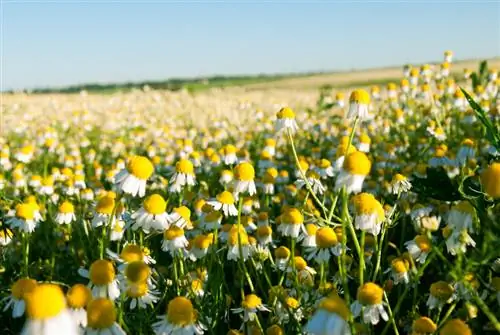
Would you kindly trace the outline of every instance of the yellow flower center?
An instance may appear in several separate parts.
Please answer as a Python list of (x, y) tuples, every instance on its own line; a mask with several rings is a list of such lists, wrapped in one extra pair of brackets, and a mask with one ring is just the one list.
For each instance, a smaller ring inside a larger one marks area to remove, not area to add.
[(351, 103), (355, 103), (367, 105), (370, 103), (370, 96), (368, 92), (362, 89), (357, 89), (359, 90), (354, 90), (351, 94), (349, 100)]
[(182, 327), (193, 324), (196, 320), (196, 313), (190, 300), (184, 297), (177, 297), (168, 302), (167, 313), (167, 318), (168, 322), (176, 326)]
[(403, 182), (401, 181), (406, 181), (407, 179), (404, 175), (397, 173), (399, 174), (394, 175), (393, 180), (394, 183)]
[(385, 216), (385, 213), (383, 208), (379, 201), (371, 194), (367, 193), (360, 193), (352, 198), (358, 215), (368, 215), (377, 214), (380, 220), (383, 220)]
[(377, 305), (382, 302), (383, 294), (383, 289), (375, 283), (369, 282), (362, 285), (364, 286), (359, 287), (357, 294), (357, 299), (361, 304), (366, 305)]
[(296, 208), (289, 208), (283, 215), (282, 222), (289, 224), (301, 224), (304, 222), (304, 218), (300, 211)]
[(474, 214), (475, 210), (471, 203), (468, 201), (463, 200), (465, 201), (460, 201), (454, 208), (459, 211), (465, 213), (472, 215)]
[(281, 246), (275, 250), (274, 253), (275, 257), (278, 259), (287, 259), (289, 258), (291, 253), (289, 249), (287, 247)]
[(93, 284), (99, 286), (106, 285), (110, 283), (114, 280), (115, 276), (115, 270), (111, 262), (104, 260), (98, 260), (93, 262), (90, 268), (90, 279)]
[(140, 281), (142, 282), (134, 282), (130, 284), (127, 288), (126, 292), (127, 296), (131, 297), (132, 298), (137, 298), (142, 297), (148, 293), (148, 287), (146, 282)]
[(359, 151), (355, 151), (346, 156), (343, 165), (343, 169), (351, 174), (356, 175), (360, 175), (364, 176), (368, 175), (371, 169), (371, 162), (368, 158), (364, 153)]
[(258, 237), (266, 237), (271, 235), (272, 233), (272, 228), (269, 226), (260, 226), (259, 228), (258, 226), (256, 233)]
[(218, 194), (216, 198), (220, 203), (228, 205), (233, 205), (235, 201), (233, 196), (232, 193), (231, 193), (227, 191), (223, 191), (223, 192)]
[(109, 196), (105, 196), (99, 200), (96, 206), (96, 211), (97, 213), (111, 215), (113, 211), (114, 205), (115, 207), (115, 202), (114, 198), (108, 195)]
[(16, 207), (16, 216), (19, 218), (26, 220), (33, 220), (35, 215), (35, 208), (32, 204), (28, 203), (21, 203), (23, 204), (18, 204)]
[(24, 299), (26, 294), (28, 294), (32, 292), (37, 285), (37, 282), (33, 279), (25, 278), (21, 278), (14, 283), (11, 288), (11, 292), (12, 296), (18, 300)]
[(144, 256), (140, 246), (138, 245), (133, 244), (129, 244), (125, 246), (120, 254), (120, 257), (124, 262), (129, 263), (136, 261), (142, 261)]
[(73, 308), (78, 309), (86, 307), (91, 300), (92, 296), (90, 289), (86, 286), (82, 284), (74, 284), (68, 291), (66, 296), (67, 300), (69, 306)]
[(117, 314), (114, 306), (112, 301), (108, 299), (104, 298), (98, 298), (91, 301), (90, 302), (87, 307), (87, 320), (89, 328), (98, 329), (108, 329), (115, 323)]
[[(203, 250), (208, 248), (213, 242), (213, 233), (212, 235), (211, 233), (206, 235), (200, 234), (202, 235), (197, 235), (194, 239), (193, 243), (196, 248)], [(243, 239), (242, 242), (243, 244)]]
[(244, 300), (242, 303), (242, 307), (246, 309), (254, 309), (261, 305), (262, 305), (262, 301), (257, 295), (253, 294), (250, 294), (246, 295)]
[(320, 302), (319, 308), (328, 311), (328, 312), (337, 314), (345, 320), (349, 320), (348, 319), (350, 315), (350, 310), (349, 308), (343, 299), (338, 296), (333, 295), (329, 297), (324, 299)]
[(181, 206), (181, 207), (176, 208), (175, 207), (173, 211), (182, 217), (185, 221), (190, 222), (190, 219), (191, 213), (190, 209), (185, 206)]
[(446, 282), (442, 281), (438, 281), (438, 282), (432, 284), (430, 288), (430, 291), (431, 295), (443, 301), (447, 301), (451, 297), (454, 292), (454, 288), (449, 284)]
[(443, 327), (440, 332), (440, 335), (471, 335), (473, 334), (471, 330), (467, 324), (463, 321), (459, 319), (453, 319), (449, 321), (443, 326)]
[(185, 174), (194, 175), (194, 168), (193, 164), (190, 160), (186, 159), (180, 159), (176, 164), (176, 172), (179, 173)]
[(241, 241), (241, 245), (249, 245), (248, 236), (243, 226), (238, 230), (238, 226), (234, 225), (233, 225), (230, 230), (228, 234), (228, 243), (233, 246), (238, 244), (238, 231), (239, 231), (240, 241)]
[(184, 229), (181, 228), (174, 225), (171, 225), (169, 229), (164, 232), (164, 239), (169, 240), (173, 240), (180, 237), (184, 235)]
[(276, 324), (271, 326), (266, 329), (266, 335), (283, 335), (285, 334), (283, 330), (279, 325)]
[(130, 263), (126, 266), (125, 273), (125, 274), (127, 278), (130, 282), (137, 283), (145, 281), (150, 275), (151, 271), (148, 265), (146, 264), (142, 261), (135, 261)]
[(481, 182), (483, 186), (485, 193), (495, 199), (500, 197), (500, 162), (494, 162), (486, 169), (485, 169), (481, 175)]
[(280, 119), (295, 119), (295, 114), (291, 108), (287, 107), (284, 107), (280, 109), (276, 115), (277, 118)]
[(67, 201), (64, 201), (59, 207), (59, 212), (62, 213), (66, 214), (69, 213), (74, 213), (74, 205)]
[(238, 180), (243, 181), (253, 181), (255, 177), (255, 171), (253, 167), (250, 163), (246, 162), (241, 162), (243, 163), (238, 164), (235, 169), (235, 175)]
[(393, 271), (399, 274), (405, 273), (408, 271), (409, 267), (409, 265), (404, 259), (400, 258), (396, 258), (391, 261), (391, 266)]
[(311, 223), (310, 223), (305, 226), (308, 235), (311, 236), (316, 235), (318, 228), (317, 226)]
[(430, 318), (426, 317), (420, 317), (413, 322), (412, 328), (413, 332), (418, 333), (433, 333), (437, 330), (437, 326)]
[(61, 313), (66, 307), (66, 303), (64, 295), (59, 286), (51, 284), (41, 284), (36, 286), (30, 293), (25, 295), (27, 304), (26, 309), (28, 317), (32, 319), (39, 320), (49, 319), (54, 317)]
[(128, 162), (127, 167), (127, 171), (139, 179), (146, 180), (152, 175), (154, 171), (154, 167), (150, 160), (146, 157), (142, 156), (132, 156)]
[(143, 205), (144, 209), (150, 214), (156, 215), (164, 213), (166, 209), (167, 204), (161, 195), (157, 194), (153, 194), (145, 199)]
[(300, 304), (299, 304), (298, 300), (292, 297), (287, 297), (285, 300), (286, 305), (291, 309), (296, 309), (298, 308)]
[(294, 259), (295, 267), (298, 271), (302, 271), (306, 269), (307, 265), (307, 263), (304, 259), (303, 257), (299, 256), (295, 256)]
[(430, 251), (432, 247), (432, 243), (430, 239), (425, 235), (417, 235), (415, 238), (415, 242), (416, 244), (422, 252), (428, 252)]
[(338, 244), (337, 236), (332, 228), (328, 227), (322, 227), (316, 230), (316, 242), (318, 247), (321, 248), (329, 248), (334, 246)]

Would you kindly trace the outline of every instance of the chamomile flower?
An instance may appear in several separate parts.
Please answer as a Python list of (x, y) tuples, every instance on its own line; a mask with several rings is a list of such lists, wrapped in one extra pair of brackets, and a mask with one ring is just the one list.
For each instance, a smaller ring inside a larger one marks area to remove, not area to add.
[(312, 170), (308, 170), (305, 174), (305, 179), (300, 178), (294, 183), (297, 187), (297, 189), (301, 189), (303, 187), (308, 183), (311, 187), (314, 193), (322, 195), (325, 191), (325, 188), (321, 182), (320, 177), (320, 176), (316, 171)]
[(290, 250), (286, 247), (284, 246), (280, 246), (274, 250), (275, 262), (277, 268), (281, 270), (286, 270), (286, 268), (289, 262), (291, 254)]
[(169, 216), (165, 209), (167, 205), (164, 199), (161, 195), (157, 194), (152, 194), (145, 199), (141, 208), (136, 212), (131, 215), (131, 218), (135, 220), (135, 223), (130, 227), (134, 230), (142, 229), (143, 232), (148, 233), (153, 230), (163, 230), (168, 228)]
[(432, 247), (432, 241), (425, 235), (417, 235), (414, 239), (409, 241), (405, 242), (405, 246), (413, 259), (417, 262), (423, 264), (430, 252)]
[(59, 207), (58, 209), (58, 213), (55, 219), (56, 222), (60, 224), (70, 224), (71, 222), (76, 220), (75, 211), (74, 207), (72, 203), (68, 201), (64, 201)]
[(186, 227), (190, 229), (192, 225), (190, 218), (191, 217), (191, 213), (190, 209), (185, 206), (179, 206), (181, 207), (174, 208), (172, 213), (170, 214), (169, 219), (169, 223), (177, 226), (184, 229)]
[(388, 272), (390, 272), (392, 280), (396, 285), (400, 283), (408, 284), (410, 280), (409, 275), (409, 269), (410, 265), (407, 260), (402, 257), (395, 257), (391, 262), (390, 269), (389, 267)]
[(214, 210), (218, 211), (222, 209), (223, 212), (226, 217), (231, 216), (236, 216), (238, 215), (238, 211), (235, 206), (235, 200), (233, 196), (230, 192), (226, 191), (223, 191), (216, 196), (216, 200), (206, 202), (209, 204), (213, 206)]
[(201, 259), (205, 257), (208, 253), (209, 249), (212, 245), (214, 240), (214, 235), (211, 233), (207, 234), (197, 234), (191, 242), (191, 245), (190, 254), (192, 258), (197, 259)]
[(230, 170), (222, 170), (221, 173), (219, 180), (219, 184), (220, 183), (224, 186), (226, 186), (230, 184), (233, 180), (234, 179), (234, 175), (232, 171)]
[(364, 180), (370, 172), (371, 168), (371, 162), (368, 158), (364, 153), (359, 151), (355, 151), (347, 155), (347, 156), (344, 160), (342, 168), (339, 174), (335, 183), (335, 192), (345, 187), (347, 193), (359, 193), (362, 188)]
[[(4, 227), (0, 227), (0, 246), (4, 246), (4, 247), (10, 244), (12, 240), (13, 236), (13, 231), (8, 228)], [(1, 225), (1, 220), (0, 223)]]
[(429, 310), (430, 310), (444, 306), (444, 304), (449, 303), (453, 300), (454, 294), (454, 288), (448, 283), (444, 281), (437, 281), (431, 285), (430, 290), (430, 294), (426, 304)]
[(333, 295), (321, 300), (317, 309), (311, 318), (307, 323), (304, 330), (307, 334), (318, 335), (328, 334), (331, 335), (350, 335), (351, 333), (348, 322), (351, 313), (348, 306), (343, 299), (335, 295)]
[(246, 162), (242, 162), (235, 167), (235, 178), (236, 176), (235, 192), (236, 196), (237, 194), (249, 192), (247, 193), (252, 196), (256, 193), (256, 189), (254, 180), (255, 176), (255, 171), (253, 167), (250, 163)]
[(443, 229), (443, 235), (446, 239), (445, 243), (448, 251), (451, 255), (455, 256), (459, 253), (465, 253), (468, 246), (475, 247), (476, 243), (468, 233), (466, 229), (453, 229), (453, 227), (447, 226)]
[(98, 297), (107, 298), (114, 300), (120, 296), (120, 289), (116, 277), (116, 273), (112, 263), (109, 261), (101, 259), (93, 262), (88, 270), (81, 268), (77, 271), (81, 276), (89, 279), (89, 286), (92, 292), (92, 297)]
[(330, 261), (331, 256), (340, 256), (342, 252), (342, 244), (338, 241), (337, 236), (333, 229), (329, 227), (322, 227), (317, 229), (315, 235), (316, 248), (313, 248), (307, 258), (309, 260), (314, 258), (317, 263), (326, 263)]
[(131, 281), (129, 277), (127, 277), (128, 281), (126, 286), (124, 289), (124, 293), (129, 300), (130, 298), (130, 309), (132, 310), (136, 308), (145, 309), (149, 306), (151, 306), (159, 300), (159, 292), (151, 288), (145, 280)]
[[(235, 225), (231, 227), (228, 233), (227, 244), (228, 242), (228, 247), (227, 260), (238, 260), (241, 256), (245, 261), (253, 254), (253, 249), (250, 245), (248, 236), (245, 229), (243, 227), (237, 228), (239, 226)], [(241, 248), (241, 253), (239, 252)]]
[(180, 251), (185, 251), (189, 244), (189, 243), (184, 234), (184, 230), (178, 226), (172, 225), (171, 227), (164, 231), (163, 235), (162, 250), (169, 253), (173, 256)]
[(187, 159), (180, 159), (176, 164), (175, 168), (176, 170), (170, 180), (170, 184), (169, 191), (175, 193), (180, 193), (183, 188), (187, 186), (188, 187), (196, 185), (196, 176), (195, 176), (193, 163)]
[(370, 97), (369, 93), (361, 89), (359, 89), (352, 92), (349, 99), (349, 109), (347, 115), (347, 119), (353, 119), (359, 117), (361, 120), (369, 118)]
[(256, 228), (256, 237), (259, 243), (259, 244), (264, 245), (272, 244), (273, 241), (272, 236), (272, 230), (271, 226), (263, 225)]
[(92, 221), (92, 227), (96, 228), (103, 225), (107, 225), (111, 217), (112, 223), (115, 219), (113, 212), (115, 208), (115, 197), (116, 197), (114, 193), (111, 192), (99, 199), (95, 207), (94, 211), (94, 215)]
[(304, 222), (304, 218), (302, 214), (299, 209), (291, 207), (292, 208), (287, 208), (281, 217), (281, 223), (278, 227), (278, 231), (284, 236), (288, 236), (293, 238), (297, 238), (301, 232), (305, 232)]
[(51, 284), (39, 284), (26, 297), (26, 309), (27, 319), (21, 332), (21, 335), (46, 335), (59, 334), (76, 335), (80, 334), (77, 324), (74, 321), (66, 306), (66, 302), (64, 294), (59, 286)]
[(385, 310), (382, 302), (383, 296), (383, 289), (375, 283), (369, 282), (358, 288), (357, 296), (357, 300), (351, 305), (351, 311), (354, 317), (360, 316), (362, 310), (363, 312), (363, 323), (370, 323), (374, 325), (378, 324), (381, 318), (385, 321), (389, 321), (389, 316)]
[(439, 333), (439, 335), (473, 335), (472, 331), (471, 330), (467, 324), (463, 321), (459, 319), (453, 319), (446, 322), (441, 329)]
[(54, 178), (51, 176), (50, 176), (43, 178), (41, 181), (41, 185), (38, 191), (40, 194), (45, 195), (50, 195), (54, 194)]
[(480, 177), (484, 192), (490, 197), (494, 199), (500, 198), (500, 162), (495, 162), (490, 165), (482, 172)]
[(447, 222), (450, 227), (455, 231), (467, 230), (469, 232), (474, 232), (473, 223), (476, 217), (476, 210), (469, 201), (463, 200), (458, 203), (452, 207), (447, 216)]
[(194, 308), (192, 302), (187, 298), (179, 296), (169, 301), (165, 315), (158, 317), (159, 321), (158, 321), (152, 325), (155, 335), (199, 335), (203, 334), (206, 327), (198, 321), (198, 313)]
[(138, 261), (142, 261), (147, 264), (155, 264), (156, 262), (149, 254), (149, 250), (136, 244), (130, 243), (125, 242), (125, 244), (119, 255), (115, 253), (108, 249), (106, 251), (107, 255), (115, 262), (119, 263), (118, 268), (119, 272), (123, 272), (128, 264), (132, 262)]
[(87, 307), (87, 327), (85, 330), (84, 335), (126, 335), (126, 334), (116, 321), (117, 317), (117, 312), (112, 300), (104, 298), (98, 298), (91, 301), (90, 302)]
[(126, 167), (119, 172), (115, 177), (115, 184), (117, 188), (125, 193), (135, 196), (143, 197), (145, 194), (147, 180), (150, 178), (154, 171), (154, 166), (148, 158), (143, 156), (133, 156), (128, 161)]
[(31, 203), (26, 202), (16, 205), (15, 210), (15, 215), (7, 220), (7, 224), (9, 224), (12, 229), (18, 229), (24, 232), (28, 233), (32, 233), (35, 229), (37, 225), (35, 218), (35, 206)]
[(82, 284), (75, 284), (67, 291), (66, 298), (70, 313), (75, 323), (80, 327), (85, 328), (87, 325), (87, 313), (85, 309), (92, 298), (92, 294), (89, 288)]
[(432, 334), (436, 331), (438, 327), (437, 326), (430, 318), (421, 316), (412, 323), (412, 330), (411, 335), (428, 335)]
[(354, 222), (356, 229), (359, 229), (369, 233), (375, 236), (379, 234), (381, 230), (382, 223), (385, 219), (385, 213), (383, 208), (379, 201), (375, 199), (374, 195), (367, 193), (360, 193), (352, 198), (356, 212), (356, 217)]
[(243, 313), (243, 318), (244, 322), (254, 321), (257, 317), (257, 311), (264, 312), (264, 311), (268, 312), (270, 311), (267, 306), (263, 304), (261, 299), (257, 295), (253, 294), (247, 294), (241, 304), (241, 307), (239, 308), (232, 309), (233, 313)]
[(25, 312), (26, 306), (26, 297), (34, 290), (37, 285), (36, 280), (28, 278), (21, 278), (14, 282), (11, 288), (11, 294), (3, 300), (7, 301), (6, 302), (3, 312), (5, 312), (10, 308), (12, 308), (12, 318), (18, 318), (23, 316)]
[(391, 193), (395, 194), (396, 195), (402, 193), (407, 192), (411, 189), (412, 185), (404, 175), (398, 173), (394, 175), (391, 183), (390, 188)]
[(223, 149), (223, 157), (224, 164), (228, 165), (232, 165), (236, 163), (237, 161), (237, 156), (236, 154), (237, 150), (235, 146), (230, 144), (227, 144)]
[(276, 117), (275, 129), (278, 133), (284, 130), (289, 131), (293, 134), (294, 133), (298, 130), (298, 126), (296, 121), (295, 118), (295, 114), (293, 110), (291, 108), (287, 107), (283, 107), (277, 112)]

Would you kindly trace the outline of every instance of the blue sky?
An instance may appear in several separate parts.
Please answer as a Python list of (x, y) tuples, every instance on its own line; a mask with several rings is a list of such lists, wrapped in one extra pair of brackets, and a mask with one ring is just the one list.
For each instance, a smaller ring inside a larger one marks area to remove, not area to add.
[(100, 3), (93, 1), (3, 1), (2, 89), (42, 87), (94, 82), (116, 82), (223, 74), (279, 73), (324, 70), (341, 70), (440, 60), (445, 49), (453, 49), (458, 59), (500, 56), (500, 2), (471, 2), (398, 1), (363, 2), (303, 1), (187, 1), (183, 2), (153, 1), (104, 1)]

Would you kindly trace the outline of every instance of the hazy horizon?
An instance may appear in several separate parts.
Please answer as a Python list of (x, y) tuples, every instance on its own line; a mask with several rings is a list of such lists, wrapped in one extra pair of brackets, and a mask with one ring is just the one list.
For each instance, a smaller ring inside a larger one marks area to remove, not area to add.
[(85, 84), (105, 84), (165, 80), (171, 78), (197, 78), (218, 75), (249, 75), (341, 71), (442, 61), (444, 50), (453, 50), (457, 59), (486, 59), (500, 56), (500, 2), (373, 2), (329, 3), (320, 1), (308, 3), (296, 2), (256, 2), (252, 3), (190, 2), (149, 3), (113, 2), (100, 3), (76, 1), (72, 3), (50, 2), (46, 3), (2, 1), (2, 90), (71, 86)]

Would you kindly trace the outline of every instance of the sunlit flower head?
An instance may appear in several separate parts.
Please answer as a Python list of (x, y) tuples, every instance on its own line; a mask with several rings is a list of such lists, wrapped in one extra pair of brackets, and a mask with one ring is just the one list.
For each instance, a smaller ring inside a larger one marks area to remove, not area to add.
[(295, 119), (295, 114), (293, 110), (288, 107), (284, 107), (280, 109), (276, 115), (277, 120), (276, 121), (275, 125), (275, 129), (278, 133), (284, 130), (289, 131), (293, 134), (294, 133), (298, 130), (298, 126)]
[(115, 184), (117, 188), (125, 193), (135, 196), (143, 197), (145, 194), (147, 180), (150, 178), (154, 171), (154, 167), (151, 161), (147, 157), (141, 156), (132, 156), (128, 161), (126, 167), (119, 172), (115, 177)]
[(351, 306), (351, 311), (354, 317), (359, 316), (363, 310), (363, 322), (368, 324), (370, 323), (374, 325), (378, 324), (381, 317), (384, 321), (388, 321), (389, 317), (383, 305), (383, 296), (384, 292), (382, 288), (376, 284), (371, 282), (368, 282), (358, 288), (356, 301)]
[(369, 118), (370, 97), (369, 93), (362, 89), (358, 89), (353, 91), (350, 96), (349, 101), (349, 109), (347, 115), (347, 119), (353, 119), (357, 117), (363, 120)]
[(342, 168), (339, 174), (335, 183), (335, 191), (341, 190), (344, 186), (347, 193), (357, 193), (361, 191), (365, 177), (370, 173), (371, 167), (371, 162), (368, 158), (364, 153), (359, 151), (355, 151), (347, 155), (344, 160)]
[(159, 317), (157, 322), (152, 325), (155, 335), (199, 335), (203, 334), (206, 327), (198, 321), (198, 313), (194, 308), (192, 302), (187, 298), (180, 296), (178, 296), (169, 301), (167, 307), (166, 314)]

